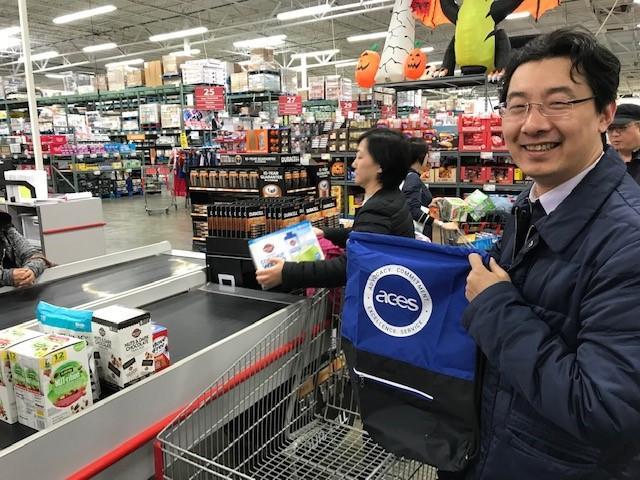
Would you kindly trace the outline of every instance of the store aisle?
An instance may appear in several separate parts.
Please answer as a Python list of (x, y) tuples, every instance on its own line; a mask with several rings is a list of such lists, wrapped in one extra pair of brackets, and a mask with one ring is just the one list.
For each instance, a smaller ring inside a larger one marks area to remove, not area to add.
[(174, 249), (192, 250), (192, 226), (189, 210), (185, 208), (184, 198), (177, 198), (178, 210), (171, 208), (168, 215), (164, 213), (146, 214), (144, 197), (136, 196), (130, 198), (108, 199), (103, 200), (103, 208), (105, 220), (107, 224), (105, 231), (107, 253), (125, 250), (163, 241), (168, 240)]

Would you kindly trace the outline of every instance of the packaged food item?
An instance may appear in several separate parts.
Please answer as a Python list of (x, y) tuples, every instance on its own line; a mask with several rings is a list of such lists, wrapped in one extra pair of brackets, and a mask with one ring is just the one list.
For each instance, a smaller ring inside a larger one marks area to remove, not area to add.
[(42, 333), (18, 327), (14, 327), (0, 331), (0, 420), (12, 424), (17, 422), (18, 418), (14, 388), (9, 357), (9, 349), (20, 343), (42, 335)]
[(96, 366), (96, 352), (91, 322), (92, 318), (92, 311), (74, 310), (56, 306), (40, 301), (36, 310), (36, 317), (40, 324), (40, 329), (45, 333), (51, 333), (69, 336), (85, 340), (87, 344), (87, 352), (92, 391), (92, 397), (94, 401), (99, 400), (101, 393), (101, 389)]
[(100, 377), (106, 382), (118, 388), (124, 388), (141, 380), (154, 371), (152, 332), (151, 333), (150, 313), (141, 310), (115, 305), (95, 311), (93, 315), (93, 330), (96, 347), (99, 355), (98, 369)]
[(168, 345), (168, 331), (166, 327), (152, 322), (153, 353), (154, 357), (155, 373), (162, 370), (170, 365), (170, 357)]
[(466, 221), (467, 215), (467, 205), (463, 199), (455, 197), (443, 197), (438, 203), (440, 210), (440, 220), (447, 222), (462, 222)]
[(18, 344), (9, 350), (9, 354), (14, 384), (19, 422), (37, 430), (42, 430), (58, 423), (72, 415), (85, 409), (93, 404), (91, 391), (86, 340), (55, 334), (46, 334)]
[(479, 190), (474, 190), (465, 200), (469, 214), (473, 220), (478, 221), (487, 214), (495, 210), (495, 206), (491, 200), (486, 194)]

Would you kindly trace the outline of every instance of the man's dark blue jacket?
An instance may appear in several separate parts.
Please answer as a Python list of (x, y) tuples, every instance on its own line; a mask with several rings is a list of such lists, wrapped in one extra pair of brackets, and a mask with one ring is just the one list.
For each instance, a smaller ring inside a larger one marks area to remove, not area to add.
[[(634, 461), (640, 451), (640, 188), (626, 172), (625, 166), (613, 149), (608, 148), (603, 158), (553, 213), (538, 220), (520, 252), (514, 252), (516, 221), (514, 215), (493, 255), (509, 273), (513, 283), (503, 282), (489, 288), (472, 301), (462, 321), (487, 358), (483, 371), (481, 409), (481, 448), (465, 478), (489, 480), (530, 480), (578, 479), (583, 480), (640, 479), (640, 464)], [(517, 201), (516, 209), (529, 208), (527, 191)]]

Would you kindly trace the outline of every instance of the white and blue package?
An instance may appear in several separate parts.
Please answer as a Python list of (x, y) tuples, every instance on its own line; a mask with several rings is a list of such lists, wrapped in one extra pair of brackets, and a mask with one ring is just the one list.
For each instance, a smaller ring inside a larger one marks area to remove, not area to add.
[(93, 400), (97, 401), (101, 394), (101, 390), (96, 367), (96, 360), (97, 351), (95, 347), (94, 338), (92, 330), (92, 321), (93, 311), (77, 310), (57, 306), (41, 301), (37, 304), (36, 317), (44, 333), (51, 333), (64, 335), (84, 339), (87, 343), (89, 355), (89, 365)]

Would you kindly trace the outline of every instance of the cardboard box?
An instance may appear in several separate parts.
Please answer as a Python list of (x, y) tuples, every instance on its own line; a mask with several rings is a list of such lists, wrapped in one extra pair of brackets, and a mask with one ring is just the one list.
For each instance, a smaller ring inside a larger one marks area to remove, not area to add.
[(324, 76), (320, 76), (316, 77), (308, 77), (309, 88), (308, 92), (309, 100), (320, 100), (325, 99), (325, 80)]
[(231, 93), (240, 93), (247, 92), (249, 87), (248, 81), (248, 77), (247, 72), (242, 72), (238, 73), (234, 73), (230, 75), (231, 83)]
[(170, 357), (168, 345), (168, 331), (166, 327), (152, 322), (152, 331), (153, 349), (155, 372), (161, 371), (170, 365)]
[(107, 76), (104, 74), (99, 74), (95, 76), (97, 77), (95, 81), (97, 91), (107, 91), (108, 89), (108, 85)]
[(166, 75), (180, 75), (180, 67), (186, 62), (190, 59), (190, 57), (184, 56), (166, 55), (162, 57), (162, 61), (163, 73)]
[(138, 87), (144, 86), (143, 70), (136, 68), (127, 67), (126, 72), (126, 82), (127, 88)]
[(98, 372), (101, 378), (106, 382), (118, 388), (124, 388), (139, 381), (155, 371), (154, 363), (152, 333), (149, 313), (142, 310), (129, 308), (115, 305), (95, 311), (93, 315), (93, 329), (95, 342), (99, 356)]
[(139, 109), (140, 121), (140, 125), (156, 125), (160, 123), (160, 105), (154, 103), (152, 104), (146, 104), (140, 105)]
[(144, 67), (144, 75), (145, 85), (148, 87), (157, 87), (162, 86), (162, 77), (163, 73), (161, 61), (152, 61), (150, 62), (145, 62)]
[(93, 404), (91, 389), (86, 340), (61, 335), (49, 334), (36, 337), (12, 347), (9, 353), (14, 384), (19, 422), (32, 428), (40, 430), (50, 427), (87, 408)]
[(14, 327), (0, 331), (0, 420), (12, 424), (17, 422), (18, 418), (14, 388), (9, 357), (9, 349), (20, 343), (42, 335), (42, 333), (18, 327)]
[(112, 67), (107, 70), (107, 74), (108, 86), (109, 91), (117, 91), (125, 89), (126, 83), (126, 78), (125, 71), (124, 67)]
[(486, 177), (485, 179), (486, 171), (480, 166), (469, 166), (465, 167), (460, 167), (460, 181), (464, 183), (482, 184), (486, 183)]
[(260, 92), (266, 91), (277, 92), (280, 90), (280, 77), (278, 74), (268, 73), (249, 73), (248, 76), (249, 91)]
[(163, 129), (168, 128), (176, 129), (180, 128), (181, 110), (181, 106), (173, 104), (160, 104), (161, 120), (161, 125)]

